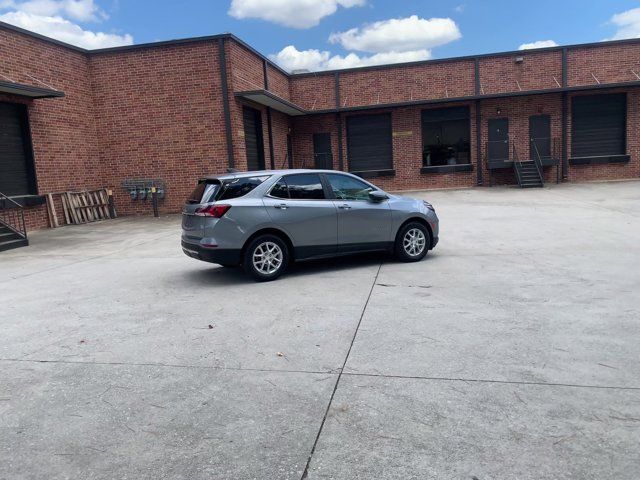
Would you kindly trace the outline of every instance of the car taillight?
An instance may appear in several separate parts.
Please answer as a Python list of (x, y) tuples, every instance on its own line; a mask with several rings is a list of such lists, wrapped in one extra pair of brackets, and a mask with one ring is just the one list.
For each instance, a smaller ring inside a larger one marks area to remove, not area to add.
[(231, 207), (231, 205), (223, 204), (216, 204), (214, 205), (210, 205), (196, 209), (194, 213), (198, 216), (210, 217), (217, 218), (221, 218)]

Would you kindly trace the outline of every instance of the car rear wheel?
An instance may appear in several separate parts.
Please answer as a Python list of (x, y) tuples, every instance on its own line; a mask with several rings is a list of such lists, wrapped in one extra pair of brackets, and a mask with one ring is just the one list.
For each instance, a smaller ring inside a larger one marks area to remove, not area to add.
[(243, 265), (245, 270), (258, 281), (269, 281), (278, 278), (285, 270), (289, 261), (289, 254), (287, 246), (280, 238), (274, 235), (262, 235), (253, 240), (245, 251)]
[(430, 235), (428, 229), (422, 224), (418, 222), (410, 222), (402, 227), (398, 233), (395, 243), (395, 255), (400, 261), (407, 262), (413, 262), (421, 260), (427, 254), (431, 241)]

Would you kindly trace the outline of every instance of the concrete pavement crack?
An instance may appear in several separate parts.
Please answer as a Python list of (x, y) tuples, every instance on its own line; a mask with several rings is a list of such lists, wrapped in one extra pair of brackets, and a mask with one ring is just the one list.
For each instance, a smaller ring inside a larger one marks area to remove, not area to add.
[[(539, 382), (512, 380), (502, 380), (478, 378), (408, 375), (400, 375), (377, 373), (365, 373), (343, 372), (346, 360), (339, 372), (335, 369), (329, 370), (274, 369), (270, 368), (228, 367), (201, 365), (145, 362), (108, 362), (30, 359), (18, 358), (0, 358), (1, 362), (79, 365), (117, 366), (174, 368), (197, 369), (223, 371), (277, 373), (295, 373), (317, 375), (330, 375), (317, 381), (322, 381), (335, 376), (367, 377), (396, 379), (453, 382), (464, 382), (515, 385), (525, 385), (538, 386), (595, 389), (625, 390), (634, 391), (640, 390), (640, 386), (600, 385), (586, 384), (576, 384), (556, 382)], [(352, 340), (352, 345), (355, 335)]]
[(353, 335), (347, 352), (344, 361), (337, 378), (326, 409), (305, 466), (301, 479), (304, 480), (308, 478), (308, 473), (311, 461), (315, 452), (317, 445), (331, 407), (343, 373), (347, 363), (361, 324), (379, 276), (383, 263), (381, 262), (378, 267), (376, 274), (374, 278), (366, 301), (363, 307), (360, 317)]
[(84, 361), (52, 360), (24, 359), (17, 358), (0, 358), (0, 362), (32, 363), (53, 364), (78, 365), (118, 366), (175, 368), (213, 370), (220, 371), (238, 371), (274, 373), (294, 373), (326, 375), (338, 375), (334, 372), (329, 370), (320, 370), (316, 371), (312, 370), (286, 369), (253, 368), (249, 367), (227, 367), (200, 365), (159, 363), (149, 362), (108, 362)]
[(356, 377), (369, 377), (414, 380), (420, 380), (437, 381), (487, 383), (496, 384), (541, 386), (556, 387), (586, 388), (593, 389), (631, 390), (632, 391), (640, 390), (640, 386), (617, 386), (581, 384), (575, 384), (556, 382), (536, 382), (528, 381), (506, 380), (483, 379), (475, 378), (451, 377), (425, 376), (415, 375), (416, 376), (406, 375), (380, 374), (344, 372), (344, 375)]

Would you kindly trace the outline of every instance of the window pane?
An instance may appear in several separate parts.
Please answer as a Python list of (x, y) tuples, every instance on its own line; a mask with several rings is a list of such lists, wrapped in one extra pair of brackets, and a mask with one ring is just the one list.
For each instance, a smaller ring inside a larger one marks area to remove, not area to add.
[(345, 175), (333, 174), (327, 174), (327, 178), (332, 188), (334, 194), (337, 199), (346, 200), (369, 200), (369, 193), (374, 189), (365, 183), (351, 177)]
[(429, 166), (464, 164), (470, 163), (470, 134), (469, 111), (468, 107), (447, 108), (424, 110), (422, 116), (423, 160), (424, 165)]
[(289, 188), (289, 194), (291, 199), (301, 199), (305, 200), (316, 199), (324, 199), (325, 197), (321, 181), (319, 175), (315, 174), (301, 174), (299, 175), (291, 175), (286, 177), (286, 182)]
[(287, 184), (284, 178), (282, 178), (271, 188), (270, 195), (277, 198), (282, 198), (289, 199), (289, 194)]
[(268, 176), (262, 176), (256, 177), (241, 178), (230, 180), (224, 182), (220, 193), (217, 200), (225, 200), (242, 197), (250, 192), (268, 178)]

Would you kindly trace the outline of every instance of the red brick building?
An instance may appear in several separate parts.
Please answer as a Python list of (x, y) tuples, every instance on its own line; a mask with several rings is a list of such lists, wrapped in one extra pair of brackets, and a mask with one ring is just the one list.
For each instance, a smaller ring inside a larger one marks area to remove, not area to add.
[(288, 74), (232, 34), (88, 51), (0, 23), (0, 191), (24, 204), (29, 228), (47, 226), (47, 214), (41, 198), (46, 193), (105, 187), (112, 189), (119, 214), (150, 213), (149, 201), (130, 198), (131, 186), (148, 179), (163, 183), (167, 194), (160, 202), (160, 212), (177, 212), (199, 176), (233, 169), (250, 169), (300, 167), (329, 167), (357, 173), (390, 190), (483, 186), (520, 182), (514, 163), (534, 159), (547, 182), (640, 178), (639, 114), (640, 78), (640, 40), (627, 40), (314, 73)]

